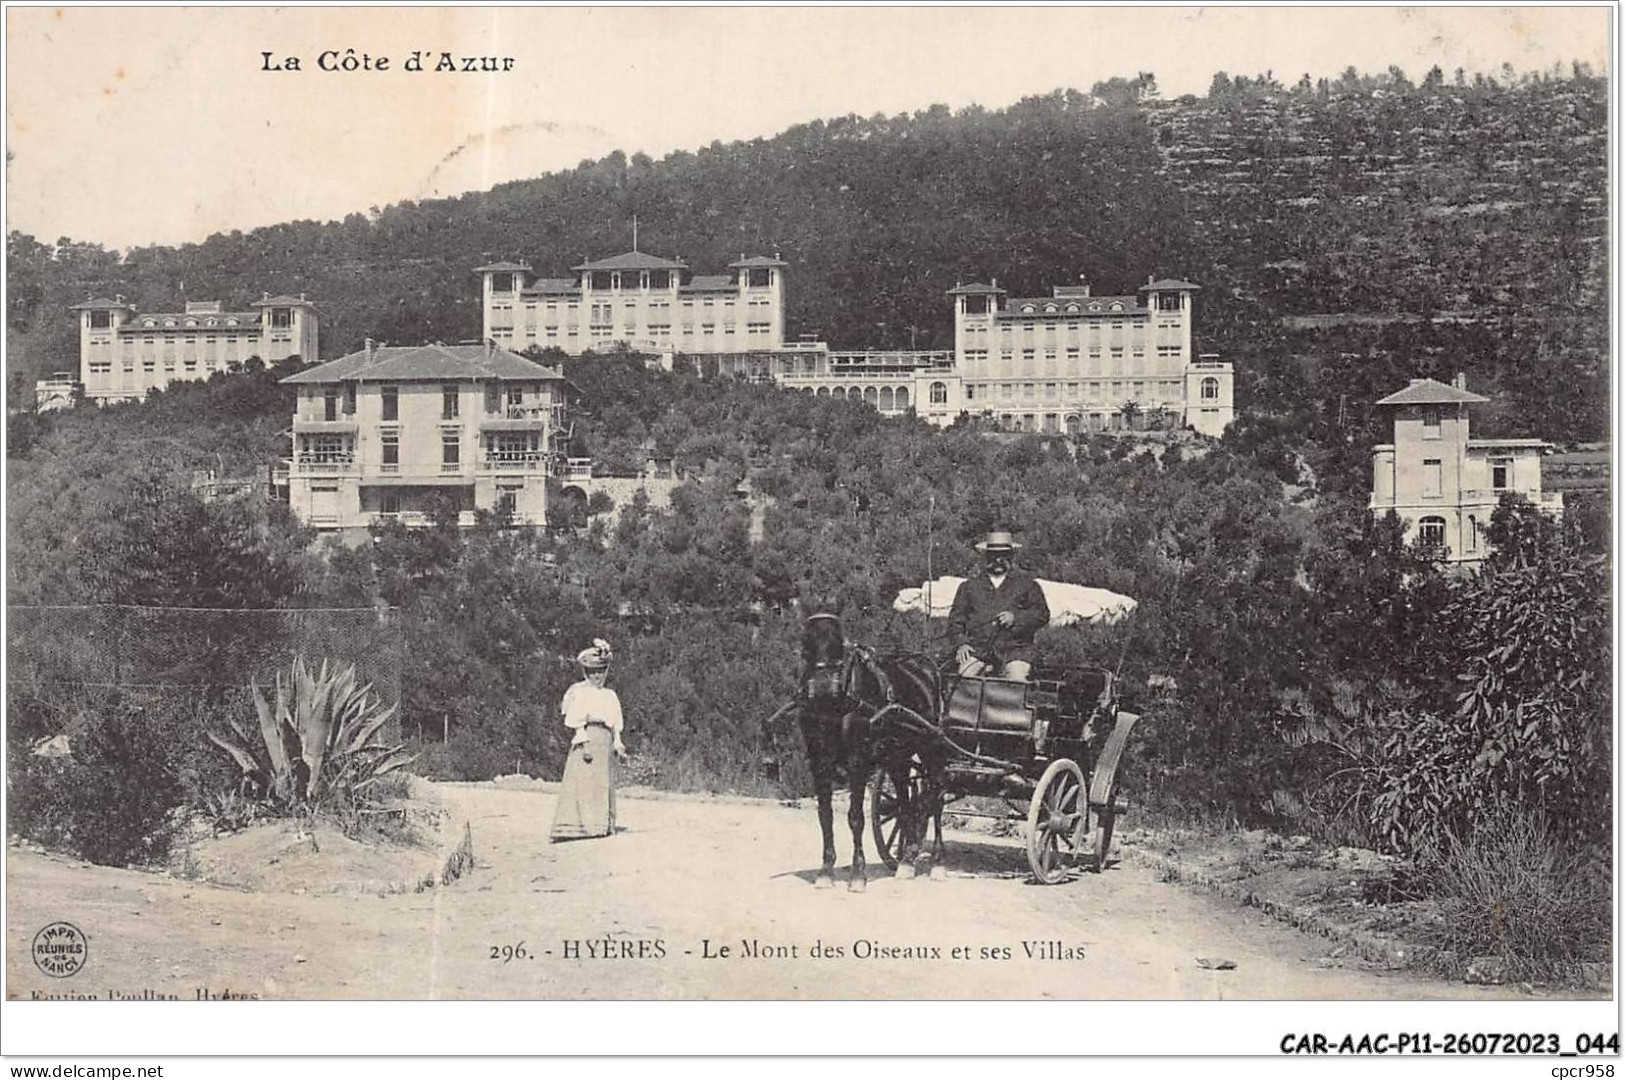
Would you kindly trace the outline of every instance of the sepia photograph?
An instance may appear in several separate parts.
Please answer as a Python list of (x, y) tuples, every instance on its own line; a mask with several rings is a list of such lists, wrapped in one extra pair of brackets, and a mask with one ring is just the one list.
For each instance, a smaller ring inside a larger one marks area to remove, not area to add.
[[(941, 1004), (942, 1016), (1048, 1017), (1019, 1039), (949, 1023), (940, 1046), (901, 1031), (778, 1043), (793, 1052), (1508, 1056), (1617, 1060), (1612, 412), (1614, 6), (499, 7), (6, 7), (4, 1052), (60, 1054), (93, 1009), (95, 1052), (201, 1053), (197, 1002), (235, 1001), (233, 1053), (551, 1052), (519, 1029), (588, 1001), (670, 1012), (672, 1002)], [(292, 1046), (253, 1026), (272, 1003), (391, 1003), (353, 1043)], [(462, 1045), (401, 1003), (483, 1002), (467, 1022), (501, 1029), (489, 1047)], [(1080, 1001), (1111, 1022), (1081, 1042), (1048, 1021)], [(647, 1035), (649, 1049), (684, 1048), (682, 1031)]]

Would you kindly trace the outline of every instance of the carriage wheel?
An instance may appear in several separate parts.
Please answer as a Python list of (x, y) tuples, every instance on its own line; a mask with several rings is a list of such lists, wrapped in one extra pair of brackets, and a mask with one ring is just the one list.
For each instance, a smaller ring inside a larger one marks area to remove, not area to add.
[(1087, 803), (1083, 775), (1078, 765), (1068, 758), (1052, 761), (1036, 786), (1030, 803), (1027, 824), (1027, 852), (1034, 879), (1043, 884), (1058, 884), (1068, 877), (1067, 859), (1076, 854), (1081, 844), (1087, 821)]
[(867, 787), (873, 840), (879, 855), (888, 869), (896, 870), (902, 843), (904, 822), (910, 811), (923, 800), (924, 780), (923, 766), (912, 758), (906, 765), (907, 777), (901, 788), (895, 775), (885, 765), (876, 768)]

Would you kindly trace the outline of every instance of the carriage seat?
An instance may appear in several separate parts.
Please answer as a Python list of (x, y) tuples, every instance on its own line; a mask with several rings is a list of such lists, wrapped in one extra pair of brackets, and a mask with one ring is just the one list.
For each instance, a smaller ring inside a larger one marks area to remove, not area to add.
[(1032, 728), (1034, 711), (1028, 702), (1029, 682), (979, 677), (964, 677), (955, 685), (948, 702), (945, 720), (947, 727), (953, 728), (1028, 734)]

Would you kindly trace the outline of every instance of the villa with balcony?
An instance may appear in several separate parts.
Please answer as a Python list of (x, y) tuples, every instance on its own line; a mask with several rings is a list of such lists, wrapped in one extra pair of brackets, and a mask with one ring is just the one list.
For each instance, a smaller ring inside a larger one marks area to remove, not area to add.
[(476, 510), (500, 512), (516, 525), (545, 525), (549, 477), (553, 473), (567, 412), (567, 383), (561, 373), (491, 344), (384, 347), (369, 340), (364, 349), (283, 379), (298, 390), (287, 481), (290, 507), (303, 522), (319, 529), (350, 529), (392, 519), (411, 525), (429, 524), (432, 508), (451, 503), (463, 525), (472, 525)]
[(1471, 439), (1468, 432), (1468, 405), (1489, 400), (1466, 390), (1464, 377), (1458, 374), (1451, 386), (1431, 379), (1413, 379), (1406, 388), (1376, 402), (1378, 406), (1393, 409), (1393, 442), (1373, 449), (1373, 492), (1369, 506), (1374, 514), (1396, 513), (1406, 524), (1406, 540), (1418, 542), (1432, 557), (1445, 562), (1466, 563), (1482, 561), (1489, 553), (1486, 534), (1491, 516), (1504, 495), (1519, 494), (1548, 514), (1561, 515), (1563, 504), (1562, 493), (1542, 491), (1541, 457), (1551, 449), (1550, 444), (1534, 438)]

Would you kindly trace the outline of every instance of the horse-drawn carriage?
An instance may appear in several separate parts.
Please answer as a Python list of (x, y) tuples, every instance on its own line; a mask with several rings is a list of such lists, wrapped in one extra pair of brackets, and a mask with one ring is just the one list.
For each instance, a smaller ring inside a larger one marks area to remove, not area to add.
[[(833, 881), (832, 786), (836, 769), (844, 767), (852, 795), (848, 816), (854, 842), (852, 888), (863, 888), (863, 828), (867, 823), (884, 863), (907, 875), (915, 858), (925, 859), (926, 828), (935, 822), (934, 874), (943, 855), (942, 814), (952, 804), (956, 815), (1026, 819), (1027, 857), (1036, 881), (1051, 885), (1067, 879), (1070, 862), (1087, 852), (1092, 869), (1105, 867), (1116, 817), (1126, 808), (1117, 787), (1118, 766), (1137, 715), (1120, 710), (1113, 673), (1093, 666), (1034, 672), (1024, 681), (962, 675), (919, 652), (888, 654), (845, 640), (836, 616), (821, 613), (808, 619), (804, 636), (802, 689), (797, 701), (817, 793), (825, 846), (820, 885)], [(865, 796), (870, 804), (867, 822), (862, 811)], [(989, 801), (1005, 804), (997, 810), (986, 809)]]
[[(1034, 878), (1045, 885), (1059, 883), (1068, 877), (1068, 862), (1085, 853), (1093, 870), (1105, 867), (1116, 817), (1127, 808), (1117, 786), (1117, 768), (1137, 715), (1119, 710), (1113, 673), (1103, 669), (1080, 667), (1018, 681), (986, 677), (946, 675), (939, 721), (929, 733), (910, 723), (904, 738), (934, 744), (934, 751), (886, 754), (890, 716), (883, 711), (875, 720), (880, 762), (871, 776), (868, 793), (873, 838), (883, 861), (894, 869), (902, 852), (925, 838), (904, 832), (949, 809), (959, 816), (1024, 820), (1027, 856)], [(916, 806), (930, 791), (936, 805)], [(932, 761), (937, 762), (937, 779), (926, 775)]]

